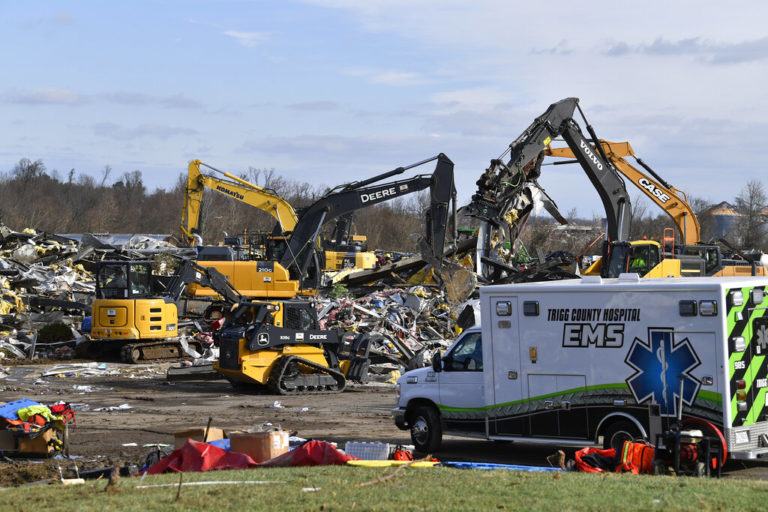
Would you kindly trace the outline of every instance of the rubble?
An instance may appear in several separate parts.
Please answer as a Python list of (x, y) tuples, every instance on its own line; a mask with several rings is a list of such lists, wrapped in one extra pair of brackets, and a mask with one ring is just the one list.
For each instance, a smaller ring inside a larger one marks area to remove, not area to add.
[[(4, 226), (0, 228), (0, 359), (73, 359), (86, 352), (90, 333), (90, 309), (95, 295), (95, 263), (101, 260), (158, 258), (158, 270), (166, 261), (166, 256), (179, 257), (194, 256), (194, 249), (174, 247), (171, 235), (51, 234), (29, 230), (15, 232)], [(433, 266), (419, 256), (389, 252), (374, 270), (330, 272), (325, 279), (326, 287), (319, 292), (316, 303), (322, 328), (374, 334), (371, 371), (391, 381), (391, 373), (426, 364), (434, 352), (445, 349), (463, 329), (456, 322), (477, 285), (472, 256), (477, 239), (470, 236), (446, 248), (442, 272), (436, 276)], [(212, 333), (196, 324), (179, 336), (183, 354), (191, 360), (183, 363), (194, 370), (175, 369), (168, 374), (168, 378), (199, 378), (212, 371), (211, 365), (218, 357), (218, 348), (214, 346)], [(497, 268), (500, 281), (511, 274), (518, 280), (532, 280), (559, 266), (555, 260), (539, 267)]]
[[(195, 250), (176, 247), (168, 241), (170, 235), (56, 235), (28, 229), (18, 233), (0, 224), (0, 359), (32, 359), (37, 358), (70, 359), (74, 357), (77, 345), (86, 338), (89, 331), (89, 315), (95, 292), (95, 277), (91, 271), (96, 261), (103, 259), (131, 259), (155, 257), (163, 261), (164, 255), (192, 256)], [(196, 355), (210, 359), (212, 355)]]
[(433, 352), (447, 347), (460, 331), (456, 329), (456, 316), (441, 291), (420, 285), (409, 288), (393, 288), (375, 291), (353, 298), (348, 296), (340, 299), (327, 298), (318, 301), (319, 320), (321, 329), (333, 329), (376, 334), (371, 351), (374, 364), (394, 363), (408, 368), (423, 365), (423, 361), (429, 361)]

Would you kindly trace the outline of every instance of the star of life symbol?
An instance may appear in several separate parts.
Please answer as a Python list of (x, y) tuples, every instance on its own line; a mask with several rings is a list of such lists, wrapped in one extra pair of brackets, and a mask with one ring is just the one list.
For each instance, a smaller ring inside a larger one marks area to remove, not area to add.
[(757, 343), (763, 352), (768, 348), (768, 325), (762, 324), (757, 331), (756, 343)]
[(655, 404), (659, 404), (662, 416), (676, 416), (678, 403), (680, 399), (681, 383), (682, 378), (682, 398), (684, 404), (691, 405), (696, 396), (701, 385), (700, 381), (691, 375), (690, 371), (702, 364), (687, 337), (676, 344), (672, 329), (660, 329), (648, 328), (648, 343), (636, 337), (624, 361), (636, 371), (626, 381), (637, 402), (643, 403), (649, 400)]

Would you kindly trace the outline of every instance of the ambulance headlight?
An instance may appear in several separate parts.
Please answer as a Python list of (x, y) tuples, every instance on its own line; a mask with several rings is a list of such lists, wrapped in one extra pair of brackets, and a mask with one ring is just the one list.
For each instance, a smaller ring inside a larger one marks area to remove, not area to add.
[(730, 293), (731, 303), (734, 306), (742, 306), (743, 304), (743, 294), (741, 290), (735, 290)]
[(761, 304), (764, 298), (764, 291), (761, 289), (754, 288), (756, 289), (751, 290), (750, 294), (751, 302), (756, 305), (757, 305)]
[(699, 311), (701, 316), (717, 316), (717, 302), (712, 300), (708, 300), (706, 301), (699, 301)]

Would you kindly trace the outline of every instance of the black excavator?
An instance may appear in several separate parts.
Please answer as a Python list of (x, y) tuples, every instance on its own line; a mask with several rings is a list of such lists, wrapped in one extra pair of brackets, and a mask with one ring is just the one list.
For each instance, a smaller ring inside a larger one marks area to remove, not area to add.
[[(418, 364), (419, 354), (415, 354), (397, 340), (391, 340), (398, 348), (401, 357), (393, 359), (372, 349), (376, 335), (372, 333), (352, 333), (320, 328), (314, 303), (306, 300), (256, 301), (239, 305), (217, 334), (221, 357), (213, 367), (236, 387), (249, 386), (266, 387), (269, 391), (280, 394), (342, 392), (347, 381), (364, 382), (367, 378), (368, 365), (379, 360), (390, 360), (408, 366)], [(317, 285), (317, 276), (308, 271), (317, 255), (315, 243), (323, 223), (365, 207), (429, 188), (431, 204), (426, 214), (427, 234), (422, 252), (439, 275), (448, 263), (443, 262), (447, 225), (455, 234), (455, 190), (453, 176), (453, 162), (441, 153), (436, 157), (388, 172), (369, 179), (337, 187), (303, 212), (288, 241), (281, 263), (306, 289)], [(438, 161), (432, 174), (381, 184), (373, 184), (409, 169), (433, 161)]]
[[(324, 223), (345, 216), (355, 211), (429, 188), (431, 201), (427, 216), (427, 234), (421, 248), (424, 258), (438, 270), (442, 265), (448, 219), (453, 222), (453, 236), (455, 240), (455, 203), (456, 193), (454, 184), (453, 163), (446, 155), (440, 154), (434, 157), (390, 171), (362, 181), (340, 185), (332, 189), (323, 197), (302, 211), (282, 253), (278, 259), (281, 266), (289, 270), (291, 278), (300, 280), (300, 289), (317, 289), (320, 283), (320, 273), (316, 270), (323, 267), (318, 261), (321, 255), (317, 249), (317, 241)], [(402, 180), (376, 184), (381, 181), (432, 161), (437, 162), (434, 172), (429, 175), (419, 175)], [(451, 203), (454, 210), (448, 211)]]
[[(477, 182), (477, 189), (470, 204), (462, 209), (464, 213), (479, 220), (476, 265), (478, 276), (496, 282), (503, 273), (513, 273), (517, 270), (497, 255), (506, 241), (515, 241), (538, 200), (561, 223), (566, 223), (553, 202), (537, 183), (546, 151), (554, 139), (562, 136), (598, 193), (605, 209), (607, 221), (606, 237), (608, 241), (627, 240), (631, 222), (631, 203), (623, 180), (604, 153), (602, 145), (590, 142), (599, 140), (580, 108), (578, 98), (571, 97), (554, 103), (511, 143), (507, 149), (499, 158), (491, 160), (490, 165)], [(576, 109), (580, 114), (592, 139), (586, 138), (574, 117)]]
[[(177, 303), (188, 285), (194, 283), (214, 289), (230, 306), (240, 302), (242, 298), (223, 275), (214, 269), (201, 266), (190, 260), (181, 260), (175, 274), (165, 281), (153, 274), (151, 261), (128, 260), (124, 261), (100, 261), (96, 269), (96, 297), (92, 307), (91, 341), (80, 350), (93, 357), (101, 357), (118, 353), (122, 361), (134, 363), (161, 360), (178, 359), (184, 356), (182, 342), (179, 337), (179, 323)], [(204, 348), (193, 340), (189, 346), (199, 352)]]

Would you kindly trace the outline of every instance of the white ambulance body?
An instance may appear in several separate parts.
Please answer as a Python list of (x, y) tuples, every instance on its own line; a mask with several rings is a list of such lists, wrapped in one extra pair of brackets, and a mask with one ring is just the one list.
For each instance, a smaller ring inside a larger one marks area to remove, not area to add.
[(768, 297), (765, 292), (768, 281), (765, 277), (733, 278), (639, 279), (636, 274), (624, 274), (618, 279), (587, 278), (576, 280), (482, 287), (480, 293), (482, 326), (469, 328), (433, 366), (406, 372), (398, 381), (398, 407), (392, 411), (398, 428), (410, 429), (413, 442), (421, 452), (437, 451), (443, 434), (581, 446), (594, 445), (615, 446), (631, 437), (651, 437), (651, 416), (657, 428), (666, 429), (676, 420), (682, 394), (684, 426), (702, 430), (706, 436), (724, 439), (729, 457), (748, 459), (768, 456), (768, 410), (765, 403), (768, 386)]

